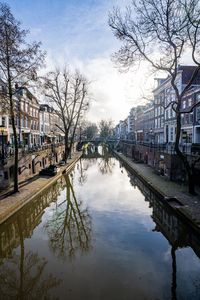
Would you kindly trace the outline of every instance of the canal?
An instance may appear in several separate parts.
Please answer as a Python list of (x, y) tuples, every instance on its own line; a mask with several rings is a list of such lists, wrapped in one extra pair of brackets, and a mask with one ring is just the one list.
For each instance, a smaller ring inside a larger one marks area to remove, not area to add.
[(35, 199), (12, 217), (7, 222), (0, 226), (0, 299), (71, 299), (103, 300), (178, 299), (200, 299), (200, 240), (173, 212), (166, 208), (146, 186), (136, 177), (130, 174), (115, 157), (97, 155), (99, 156), (81, 159), (70, 174), (66, 174), (39, 197)]

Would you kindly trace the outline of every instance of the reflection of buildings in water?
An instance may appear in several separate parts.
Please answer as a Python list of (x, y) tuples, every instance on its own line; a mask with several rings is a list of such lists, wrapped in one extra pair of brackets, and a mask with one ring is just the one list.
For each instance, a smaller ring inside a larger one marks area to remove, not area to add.
[(75, 193), (72, 182), (72, 177), (71, 179), (69, 175), (65, 175), (66, 185), (66, 199), (58, 204), (54, 209), (51, 219), (48, 220), (45, 226), (47, 232), (49, 237), (49, 243), (50, 247), (55, 254), (63, 258), (70, 257), (70, 258), (74, 256), (77, 250), (85, 251), (89, 251), (91, 247), (91, 218), (87, 209), (82, 206), (82, 202), (77, 199)]
[(139, 178), (133, 175), (128, 172), (130, 179), (131, 184), (138, 187), (145, 197), (145, 201), (149, 201), (149, 207), (152, 207), (152, 219), (156, 225), (154, 231), (161, 232), (169, 242), (171, 246), (172, 271), (171, 276), (171, 300), (177, 300), (177, 274), (176, 255), (176, 251), (178, 248), (191, 247), (198, 257), (200, 257), (200, 241), (196, 233), (178, 217), (173, 210), (166, 206)]
[(40, 222), (45, 209), (51, 204), (49, 203), (55, 202), (60, 192), (64, 187), (65, 181), (64, 183), (62, 178), (59, 180), (40, 196), (35, 199), (28, 204), (17, 213), (0, 226), (0, 257), (2, 258), (11, 256), (13, 249), (19, 246), (20, 242), (20, 236), (18, 228), (19, 221), (23, 232), (23, 238), (31, 237), (34, 229)]
[(149, 206), (152, 207), (152, 218), (156, 225), (154, 231), (160, 231), (167, 239), (171, 245), (177, 249), (178, 248), (186, 247), (188, 246), (192, 248), (196, 254), (200, 257), (200, 241), (197, 235), (194, 231), (177, 216), (174, 211), (166, 206), (145, 184), (135, 175), (130, 174), (127, 170), (130, 181), (133, 186), (137, 186), (145, 197), (145, 201), (149, 201)]

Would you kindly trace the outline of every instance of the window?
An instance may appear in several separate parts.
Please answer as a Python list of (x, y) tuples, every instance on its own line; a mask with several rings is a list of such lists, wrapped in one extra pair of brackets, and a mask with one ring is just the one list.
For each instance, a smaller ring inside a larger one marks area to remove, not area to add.
[(4, 117), (2, 117), (2, 126), (6, 127), (6, 118)]
[(164, 125), (164, 119), (165, 118), (161, 117), (161, 127), (165, 126)]
[(192, 98), (189, 98), (188, 101), (188, 105), (189, 107), (192, 106)]
[(189, 123), (193, 123), (193, 112), (189, 114)]
[(171, 127), (170, 130), (170, 141), (173, 142), (174, 132), (173, 127)]
[(158, 120), (158, 128), (160, 128), (161, 119), (159, 117)]
[(183, 103), (183, 109), (187, 108), (186, 107), (186, 100), (184, 100)]
[(185, 114), (185, 124), (189, 124), (189, 114), (187, 114), (189, 113)]
[(198, 94), (196, 94), (196, 101), (199, 102), (200, 100), (200, 93)]
[(170, 116), (172, 119), (173, 116), (173, 112), (171, 107), (170, 109)]
[(184, 121), (184, 115), (182, 113), (181, 118), (181, 124), (184, 125), (185, 124)]
[(199, 121), (200, 119), (200, 108), (199, 106), (196, 110), (196, 121)]

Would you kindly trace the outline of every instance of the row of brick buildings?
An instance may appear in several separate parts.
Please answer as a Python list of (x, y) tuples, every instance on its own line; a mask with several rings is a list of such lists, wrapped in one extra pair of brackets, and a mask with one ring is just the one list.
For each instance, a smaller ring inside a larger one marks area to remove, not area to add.
[[(171, 105), (168, 106), (169, 103), (175, 100), (175, 93), (172, 87), (170, 78), (169, 77), (165, 79), (156, 79), (157, 86), (153, 91), (153, 100), (147, 104), (138, 106), (131, 109), (129, 114), (126, 119), (118, 123), (114, 130), (115, 137), (119, 140), (132, 140), (138, 142), (148, 142), (158, 144), (175, 143), (176, 125), (176, 115)], [(200, 106), (196, 106), (192, 112), (183, 114), (182, 115), (181, 144), (196, 144), (200, 143)], [(200, 73), (194, 81), (192, 86), (188, 92), (185, 95), (182, 101), (182, 111), (189, 111), (194, 104), (200, 101)], [(181, 92), (189, 81), (191, 77), (195, 67), (191, 66), (179, 66), (176, 82), (179, 91)]]
[[(15, 95), (15, 112), (16, 116), (15, 120), (18, 137), (19, 144), (23, 147), (29, 149), (34, 147), (38, 147), (53, 142), (59, 142), (63, 140), (64, 132), (59, 128), (62, 128), (62, 123), (56, 112), (53, 108), (46, 104), (40, 104), (37, 98), (31, 93), (29, 89), (23, 87), (17, 89)], [(0, 144), (9, 145), (11, 148), (14, 142), (13, 133), (10, 116), (8, 112), (9, 108), (2, 104), (5, 102), (2, 100), (0, 107)], [(0, 95), (2, 95), (2, 99), (5, 87), (3, 82), (0, 80)]]
[[(128, 117), (124, 120), (118, 123), (114, 130), (114, 136), (118, 141), (118, 148), (122, 150), (125, 154), (137, 161), (146, 163), (154, 168), (156, 172), (165, 176), (171, 180), (180, 181), (187, 181), (186, 174), (183, 164), (177, 156), (174, 147), (176, 132), (176, 114), (169, 103), (175, 102), (175, 92), (171, 85), (171, 80), (169, 76), (165, 79), (156, 79), (156, 86), (153, 92), (153, 98), (147, 105), (140, 105), (131, 109)], [(200, 104), (198, 107), (198, 102), (200, 102), (200, 74), (198, 74), (192, 85), (182, 99), (181, 108), (182, 112), (181, 117), (181, 126), (180, 147), (187, 157), (190, 163), (200, 154)], [(180, 93), (189, 81), (194, 71), (195, 67), (191, 66), (179, 66), (176, 80), (176, 84)], [(200, 173), (200, 164), (198, 163), (196, 166), (197, 179)]]

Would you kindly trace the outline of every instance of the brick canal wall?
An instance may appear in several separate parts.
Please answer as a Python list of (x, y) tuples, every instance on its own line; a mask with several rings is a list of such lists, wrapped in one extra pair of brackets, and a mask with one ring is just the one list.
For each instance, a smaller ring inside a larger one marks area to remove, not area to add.
[[(55, 147), (52, 149), (51, 147), (47, 149), (43, 150), (36, 151), (31, 153), (22, 153), (24, 152), (19, 153), (19, 166), (18, 170), (19, 178), (19, 182), (21, 182), (39, 173), (40, 170), (44, 168), (49, 166), (51, 163), (55, 164), (57, 163), (62, 159), (64, 151), (64, 147), (65, 146), (62, 145)], [(8, 158), (5, 165), (0, 167), (0, 190), (2, 190), (12, 185), (13, 181), (14, 163), (14, 157)]]
[[(182, 162), (178, 156), (174, 153), (167, 152), (161, 148), (157, 147), (151, 147), (151, 145), (135, 144), (130, 144), (121, 142), (120, 147), (121, 152), (128, 157), (138, 162), (144, 163), (150, 166), (159, 174), (164, 176), (169, 179), (173, 181), (180, 182), (186, 182), (186, 173)], [(196, 164), (197, 179), (200, 173), (200, 164)], [(193, 157), (188, 156), (189, 161)]]
[(41, 196), (45, 191), (50, 190), (53, 184), (57, 182), (57, 180), (62, 177), (63, 173), (67, 173), (71, 171), (74, 167), (75, 163), (81, 158), (82, 153), (76, 151), (72, 156), (72, 158), (68, 160), (67, 164), (59, 169), (57, 175), (51, 177), (47, 176), (36, 176), (33, 181), (28, 182), (24, 185), (20, 187), (19, 193), (12, 194), (6, 197), (0, 201), (0, 224), (2, 224), (23, 207), (35, 200), (37, 196)]

